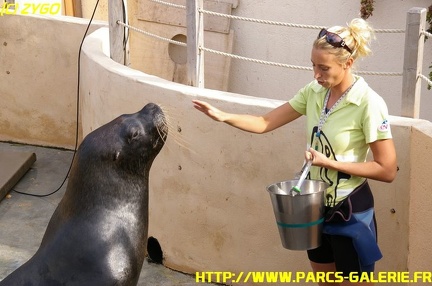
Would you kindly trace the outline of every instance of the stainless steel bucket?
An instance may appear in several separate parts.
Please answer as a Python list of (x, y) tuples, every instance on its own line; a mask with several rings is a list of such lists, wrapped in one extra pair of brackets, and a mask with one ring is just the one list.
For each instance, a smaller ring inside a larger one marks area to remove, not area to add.
[(297, 180), (291, 180), (276, 183), (268, 186), (267, 191), (269, 192), (279, 232), (283, 247), (292, 250), (305, 250), (317, 248), (321, 243), (322, 224), (324, 220), (324, 207), (325, 191), (329, 185), (325, 182), (313, 180), (305, 180), (301, 188), (301, 193), (292, 195), (290, 191), (292, 187), (296, 185)]

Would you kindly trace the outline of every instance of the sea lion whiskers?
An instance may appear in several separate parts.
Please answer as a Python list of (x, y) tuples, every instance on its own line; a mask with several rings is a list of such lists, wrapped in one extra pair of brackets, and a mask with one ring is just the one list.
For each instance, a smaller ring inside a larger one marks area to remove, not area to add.
[(158, 124), (156, 124), (156, 129), (159, 135), (160, 139), (162, 139), (164, 143), (166, 143), (166, 139), (168, 135), (169, 131), (169, 127), (167, 123), (167, 119), (165, 115), (159, 114), (155, 120), (156, 122), (157, 120)]
[[(179, 146), (189, 151), (194, 151), (189, 147), (190, 143), (187, 141), (185, 136), (181, 136), (182, 128), (178, 125), (174, 125), (173, 122), (173, 116), (176, 112), (171, 112), (173, 108), (171, 108), (164, 106), (159, 105), (165, 115), (165, 123), (169, 133), (170, 133), (170, 138), (173, 138), (175, 143)], [(166, 148), (170, 148), (167, 145)]]

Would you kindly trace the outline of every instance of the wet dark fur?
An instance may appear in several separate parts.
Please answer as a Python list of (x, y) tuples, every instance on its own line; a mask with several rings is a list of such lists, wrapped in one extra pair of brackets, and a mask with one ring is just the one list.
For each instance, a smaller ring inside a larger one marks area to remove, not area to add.
[(50, 220), (39, 249), (32, 258), (0, 282), (0, 286), (23, 285), (92, 285), (137, 285), (145, 255), (148, 227), (148, 178), (151, 165), (164, 144), (167, 131), (163, 113), (157, 105), (149, 104), (135, 114), (123, 115), (93, 131), (85, 138), (78, 149), (72, 168), (66, 192)]

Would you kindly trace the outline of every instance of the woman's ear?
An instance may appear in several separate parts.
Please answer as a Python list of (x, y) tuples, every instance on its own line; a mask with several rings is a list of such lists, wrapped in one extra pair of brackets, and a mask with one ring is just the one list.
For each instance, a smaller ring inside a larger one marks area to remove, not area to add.
[(345, 62), (344, 67), (344, 69), (347, 69), (352, 67), (354, 62), (353, 58), (351, 57)]

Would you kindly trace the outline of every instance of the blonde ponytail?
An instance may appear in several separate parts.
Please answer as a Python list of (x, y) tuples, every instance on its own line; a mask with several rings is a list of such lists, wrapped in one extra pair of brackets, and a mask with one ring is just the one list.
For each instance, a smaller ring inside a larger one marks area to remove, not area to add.
[(345, 49), (337, 48), (336, 50), (331, 44), (327, 43), (325, 37), (315, 40), (314, 47), (327, 50), (338, 58), (339, 62), (344, 63), (347, 59), (351, 57), (355, 60), (359, 58), (368, 56), (372, 52), (370, 46), (371, 41), (374, 37), (374, 33), (373, 29), (368, 22), (361, 18), (354, 18), (346, 27), (340, 26), (334, 26), (327, 29), (330, 32), (334, 33), (338, 35), (345, 41), (346, 45), (350, 48), (352, 52), (351, 54)]
[(361, 57), (366, 57), (372, 53), (370, 46), (372, 39), (374, 39), (374, 32), (372, 27), (364, 19), (360, 18), (355, 18), (348, 24), (348, 29), (350, 33), (345, 40), (349, 46), (353, 48), (353, 53), (352, 57), (355, 59)]

